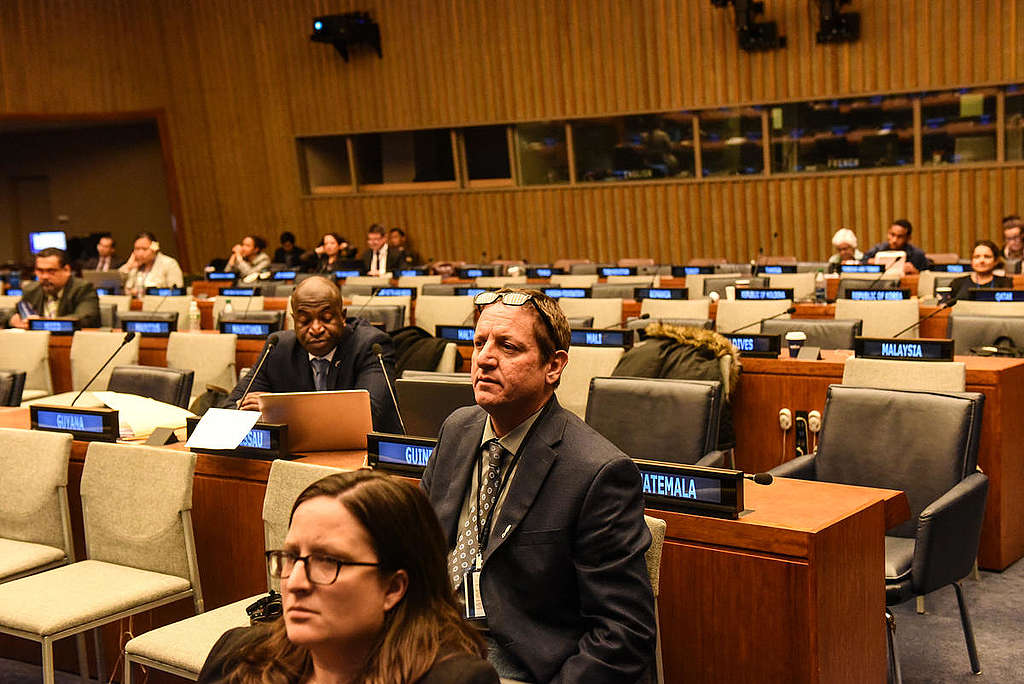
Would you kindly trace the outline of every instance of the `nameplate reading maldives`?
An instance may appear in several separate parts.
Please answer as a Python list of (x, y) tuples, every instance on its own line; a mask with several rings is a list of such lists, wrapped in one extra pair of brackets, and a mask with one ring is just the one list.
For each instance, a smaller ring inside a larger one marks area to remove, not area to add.
[(676, 278), (689, 276), (690, 275), (713, 274), (716, 269), (712, 266), (671, 266), (671, 275)]
[(260, 338), (267, 337), (271, 331), (271, 323), (265, 323), (238, 322), (230, 321), (221, 321), (219, 327), (221, 333), (230, 334), (234, 334), (239, 337), (250, 338)]
[(847, 298), (858, 301), (902, 301), (910, 299), (910, 289), (904, 289), (891, 290), (885, 289), (847, 289), (846, 294)]
[(28, 320), (29, 330), (38, 331), (48, 331), (52, 334), (63, 335), (73, 334), (75, 330), (80, 327), (79, 321), (75, 319), (37, 318), (32, 318)]
[(724, 336), (740, 351), (741, 355), (752, 357), (777, 358), (781, 350), (781, 335), (735, 334), (725, 333)]
[(648, 508), (737, 518), (743, 509), (743, 473), (739, 471), (634, 459), (641, 475), (643, 490)]
[(627, 276), (636, 275), (637, 271), (636, 267), (601, 267), (599, 270), (601, 276), (605, 277), (612, 276)]
[(367, 462), (372, 469), (393, 472), (420, 478), (437, 443), (434, 439), (395, 434), (371, 432), (367, 434)]
[(236, 277), (233, 272), (211, 271), (206, 276), (207, 280), (212, 281), (234, 281)]
[(861, 358), (888, 360), (943, 361), (952, 361), (954, 346), (952, 339), (921, 339), (856, 337), (854, 343), (855, 356)]
[(439, 325), (435, 327), (435, 337), (461, 342), (473, 343), (475, 328), (471, 326), (461, 326)]
[(550, 297), (555, 299), (562, 298), (589, 298), (591, 292), (590, 288), (552, 288), (542, 288), (542, 292)]
[(736, 298), (739, 300), (793, 300), (793, 288), (741, 288), (736, 290)]
[(168, 336), (172, 330), (172, 325), (170, 321), (150, 320), (124, 320), (121, 327), (126, 331), (132, 331), (141, 335), (158, 336)]
[(884, 267), (880, 264), (840, 264), (840, 273), (881, 273)]
[(633, 345), (635, 334), (634, 330), (608, 330), (581, 328), (571, 330), (571, 338), (570, 345), (575, 346), (604, 347), (619, 347), (628, 348)]
[(119, 436), (118, 411), (108, 408), (83, 408), (43, 405), (37, 404), (30, 407), (31, 428), (38, 430), (71, 433), (76, 439), (94, 441), (115, 442)]
[(645, 299), (684, 300), (688, 300), (688, 288), (634, 288), (634, 299), (638, 301)]
[(1024, 301), (1024, 290), (991, 289), (985, 288), (972, 288), (968, 290), (968, 299), (974, 301), (999, 302), (1019, 302)]

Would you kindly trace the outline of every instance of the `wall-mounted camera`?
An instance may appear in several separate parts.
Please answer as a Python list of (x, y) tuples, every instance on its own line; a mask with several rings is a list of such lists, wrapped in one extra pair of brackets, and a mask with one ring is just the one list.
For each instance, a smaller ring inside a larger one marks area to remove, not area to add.
[(853, 12), (841, 12), (839, 7), (850, 3), (851, 0), (818, 0), (820, 11), (819, 29), (816, 35), (816, 39), (819, 44), (850, 42), (856, 42), (860, 36), (860, 14)]
[(341, 14), (326, 15), (313, 18), (313, 32), (309, 38), (314, 42), (319, 42), (333, 45), (345, 61), (349, 62), (349, 49), (358, 46), (363, 46), (371, 48), (382, 58), (381, 38), (379, 25), (371, 19), (369, 13), (363, 12), (352, 12)]
[(725, 8), (731, 3), (734, 9), (737, 36), (740, 47), (744, 50), (750, 52), (767, 51), (786, 47), (786, 37), (779, 35), (777, 25), (775, 21), (763, 22), (756, 21), (756, 17), (764, 14), (764, 2), (752, 0), (711, 0), (712, 5), (718, 8)]

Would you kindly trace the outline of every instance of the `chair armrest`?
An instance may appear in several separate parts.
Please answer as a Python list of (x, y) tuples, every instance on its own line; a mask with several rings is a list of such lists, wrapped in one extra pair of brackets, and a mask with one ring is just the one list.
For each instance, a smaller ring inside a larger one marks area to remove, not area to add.
[(696, 462), (695, 465), (705, 467), (722, 468), (726, 467), (726, 452), (721, 450), (715, 450), (708, 453)]
[(812, 480), (816, 479), (816, 470), (815, 463), (816, 453), (811, 453), (806, 455), (800, 456), (773, 468), (768, 472), (774, 476), (779, 477), (786, 477), (798, 479)]
[(925, 508), (919, 517), (912, 570), (914, 593), (920, 595), (957, 581), (970, 574), (978, 549), (989, 483), (988, 477), (980, 472), (974, 472), (938, 499)]

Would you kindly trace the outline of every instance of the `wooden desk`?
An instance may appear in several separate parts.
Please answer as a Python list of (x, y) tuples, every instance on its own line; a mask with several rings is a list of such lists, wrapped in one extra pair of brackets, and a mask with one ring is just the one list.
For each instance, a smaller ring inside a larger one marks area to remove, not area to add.
[[(982, 392), (986, 396), (978, 460), (979, 465), (991, 480), (978, 560), (981, 567), (1001, 571), (1024, 555), (1024, 427), (1019, 416), (1024, 402), (1024, 360), (990, 357), (956, 357), (967, 364), (967, 391)], [(824, 410), (828, 385), (842, 383), (843, 361), (849, 352), (823, 352), (827, 360), (810, 361), (746, 358), (742, 360), (742, 375), (733, 398), (732, 412), (737, 439), (736, 466), (748, 472), (761, 472), (793, 457), (795, 453), (795, 430), (783, 434), (778, 425), (778, 411), (784, 407), (796, 411)]]

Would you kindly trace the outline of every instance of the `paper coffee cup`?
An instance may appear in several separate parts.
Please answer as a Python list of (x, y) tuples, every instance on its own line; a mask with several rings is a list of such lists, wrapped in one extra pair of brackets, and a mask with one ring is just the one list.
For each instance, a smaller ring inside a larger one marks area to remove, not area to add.
[(806, 334), (802, 331), (791, 331), (785, 334), (785, 338), (789, 351), (789, 355), (791, 358), (795, 358), (806, 341)]

